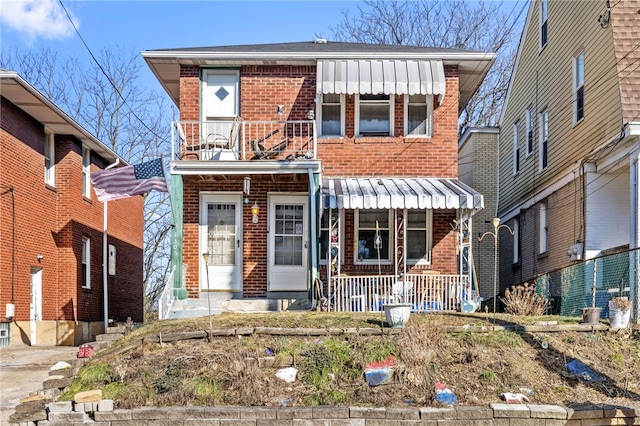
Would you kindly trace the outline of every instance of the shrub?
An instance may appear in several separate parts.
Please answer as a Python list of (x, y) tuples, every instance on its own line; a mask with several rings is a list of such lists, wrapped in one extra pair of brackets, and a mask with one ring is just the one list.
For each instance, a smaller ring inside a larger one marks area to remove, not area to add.
[(533, 316), (540, 316), (544, 314), (549, 304), (549, 300), (535, 293), (535, 286), (525, 282), (523, 285), (513, 286), (509, 289), (505, 290), (505, 297), (500, 299), (505, 305), (505, 312), (516, 315)]

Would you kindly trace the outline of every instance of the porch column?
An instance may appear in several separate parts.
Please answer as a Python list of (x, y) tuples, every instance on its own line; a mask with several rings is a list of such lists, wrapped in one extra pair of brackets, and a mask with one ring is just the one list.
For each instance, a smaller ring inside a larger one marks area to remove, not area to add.
[(638, 324), (640, 317), (639, 313), (640, 309), (640, 277), (639, 273), (640, 269), (638, 250), (640, 239), (640, 169), (639, 165), (640, 157), (640, 151), (634, 151), (630, 156), (630, 239), (629, 244), (631, 251), (630, 253), (629, 266), (630, 299), (632, 300), (632, 320)]
[(186, 292), (180, 292), (180, 289), (184, 288), (183, 281), (182, 271), (183, 259), (183, 181), (181, 175), (172, 175), (170, 182), (170, 200), (172, 204), (173, 224), (171, 243), (171, 266), (174, 271), (173, 278), (173, 282), (167, 284), (172, 286), (174, 290), (173, 293), (174, 297), (181, 300), (186, 298)]

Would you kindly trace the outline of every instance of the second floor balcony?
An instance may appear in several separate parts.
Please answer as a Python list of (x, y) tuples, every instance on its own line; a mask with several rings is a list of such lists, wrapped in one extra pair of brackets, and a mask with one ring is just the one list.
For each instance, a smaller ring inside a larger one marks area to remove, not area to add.
[(317, 160), (317, 143), (315, 121), (311, 120), (289, 121), (247, 121), (238, 117), (233, 120), (199, 121), (177, 121), (172, 127), (172, 160), (179, 161), (261, 161), (267, 160), (286, 161), (302, 159), (309, 160)]

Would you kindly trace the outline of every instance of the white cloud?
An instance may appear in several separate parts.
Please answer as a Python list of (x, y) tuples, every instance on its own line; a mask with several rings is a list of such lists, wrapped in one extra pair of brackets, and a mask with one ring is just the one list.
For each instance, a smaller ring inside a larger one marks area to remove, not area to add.
[[(69, 37), (74, 34), (74, 30), (65, 12), (60, 4), (57, 0), (0, 0), (0, 20), (2, 25), (24, 35), (30, 42), (41, 37), (48, 39), (59, 39)], [(69, 10), (69, 13), (76, 27), (79, 27), (79, 22)]]

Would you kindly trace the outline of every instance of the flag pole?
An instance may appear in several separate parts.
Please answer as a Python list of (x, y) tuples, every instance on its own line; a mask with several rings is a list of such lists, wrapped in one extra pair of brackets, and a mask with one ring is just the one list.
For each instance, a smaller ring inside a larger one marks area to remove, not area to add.
[[(108, 291), (107, 287), (108, 273), (108, 266), (107, 262), (108, 254), (108, 246), (107, 242), (108, 232), (107, 234), (108, 226), (107, 215), (108, 207), (108, 201), (103, 202), (103, 263), (103, 293), (104, 315), (104, 333), (107, 333), (108, 325)], [(116, 166), (120, 163), (120, 158), (116, 158), (115, 162), (106, 167), (104, 170), (106, 170)]]

